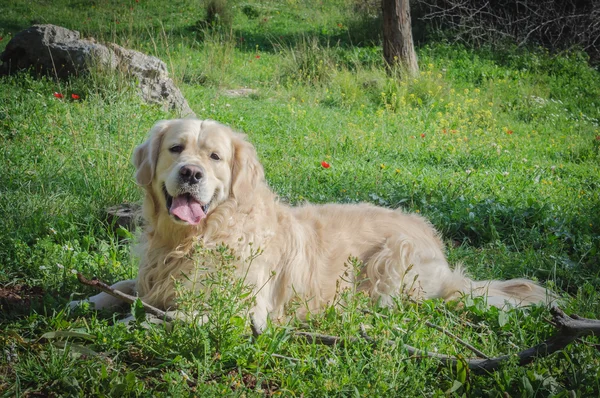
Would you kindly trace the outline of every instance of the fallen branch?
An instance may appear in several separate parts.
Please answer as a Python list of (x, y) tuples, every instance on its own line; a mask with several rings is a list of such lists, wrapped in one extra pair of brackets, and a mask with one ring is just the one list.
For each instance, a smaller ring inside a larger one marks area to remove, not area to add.
[[(588, 319), (575, 315), (569, 316), (556, 306), (550, 309), (553, 317), (553, 322), (558, 331), (551, 337), (538, 345), (519, 352), (515, 354), (505, 355), (493, 358), (459, 358), (449, 355), (430, 352), (399, 342), (391, 340), (383, 340), (383, 344), (393, 347), (400, 346), (408, 352), (412, 358), (419, 359), (424, 357), (438, 359), (445, 365), (456, 366), (459, 361), (466, 363), (471, 370), (478, 373), (486, 373), (498, 370), (502, 363), (516, 356), (520, 366), (530, 363), (536, 359), (545, 357), (564, 348), (577, 339), (589, 335), (600, 335), (600, 320)], [(332, 346), (358, 342), (358, 338), (352, 337), (345, 339), (337, 336), (298, 331), (294, 331), (294, 335), (305, 339), (311, 343)], [(113, 289), (105, 283), (95, 278), (91, 280), (86, 279), (82, 274), (78, 273), (77, 277), (80, 283), (94, 288), (130, 304), (134, 303), (138, 298)], [(169, 322), (176, 320), (167, 313), (140, 300), (145, 311)], [(477, 355), (484, 356), (484, 354), (470, 346), (453, 334), (449, 334), (444, 329), (432, 324), (427, 324), (454, 338)], [(361, 324), (361, 338), (375, 345), (378, 341), (367, 335), (365, 327)], [(251, 326), (254, 337), (260, 336), (260, 330), (251, 319)], [(277, 354), (272, 354), (277, 357), (291, 359)]]
[[(88, 279), (78, 272), (77, 277), (80, 283), (94, 288), (110, 295), (127, 303), (132, 304), (138, 299), (138, 297), (132, 296), (119, 291), (112, 288), (107, 284), (96, 278)], [(140, 300), (145, 311), (155, 316), (168, 322), (172, 322), (176, 319), (167, 313)]]
[[(425, 321), (425, 325), (431, 328), (433, 328), (439, 331), (453, 339), (458, 343), (462, 345), (471, 351), (480, 358), (489, 359), (489, 357), (481, 351), (467, 342), (457, 336), (443, 327), (434, 324), (428, 321)], [(363, 313), (376, 314), (384, 318), (388, 318), (388, 316), (383, 314), (375, 313), (371, 311), (367, 310), (363, 310)], [(400, 330), (399, 327), (395, 329)]]
[[(583, 318), (576, 315), (568, 316), (559, 307), (552, 307), (550, 310), (553, 316), (553, 320), (558, 330), (556, 334), (543, 342), (535, 346), (511, 355), (505, 355), (493, 358), (457, 358), (453, 356), (425, 351), (409, 345), (390, 340), (383, 340), (384, 344), (394, 347), (399, 345), (407, 351), (411, 356), (416, 358), (427, 357), (440, 360), (444, 365), (456, 366), (459, 361), (466, 363), (471, 370), (477, 373), (485, 373), (497, 371), (502, 363), (516, 356), (520, 366), (530, 363), (536, 359), (546, 357), (555, 352), (564, 348), (578, 338), (591, 335), (600, 335), (600, 321), (596, 320)], [(345, 344), (344, 340), (339, 337), (327, 335), (302, 332), (296, 332), (295, 335), (304, 337), (311, 342), (328, 345)], [(361, 325), (361, 334), (364, 339), (374, 344), (378, 341), (367, 335), (365, 328)], [(356, 338), (350, 338), (346, 342), (355, 342)]]

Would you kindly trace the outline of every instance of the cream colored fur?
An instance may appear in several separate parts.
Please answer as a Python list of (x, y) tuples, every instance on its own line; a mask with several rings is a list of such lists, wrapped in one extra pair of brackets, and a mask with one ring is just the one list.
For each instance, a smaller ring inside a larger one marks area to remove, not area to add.
[[(173, 309), (175, 296), (173, 277), (185, 282), (184, 275), (193, 275), (196, 265), (188, 255), (195, 243), (200, 241), (208, 248), (224, 243), (236, 251), (242, 260), (238, 263), (238, 274), (256, 289), (256, 304), (253, 310), (258, 327), (264, 327), (268, 317), (275, 320), (281, 316), (285, 305), (296, 296), (305, 301), (310, 311), (316, 311), (334, 300), (338, 287), (350, 286), (354, 281), (343, 277), (349, 257), (355, 257), (363, 264), (360, 288), (385, 305), (402, 292), (418, 299), (437, 298), (452, 299), (464, 294), (486, 296), (489, 304), (501, 307), (506, 304), (523, 305), (548, 302), (551, 297), (544, 288), (529, 280), (489, 281), (476, 282), (465, 276), (460, 268), (451, 269), (445, 257), (442, 241), (433, 226), (421, 216), (366, 204), (346, 205), (334, 204), (291, 207), (280, 202), (265, 181), (263, 169), (252, 146), (243, 135), (213, 121), (184, 119), (159, 122), (151, 131), (148, 140), (136, 149), (133, 160), (137, 168), (136, 180), (146, 191), (143, 209), (146, 222), (137, 281), (124, 281), (115, 287), (129, 293), (137, 293), (145, 302), (166, 309)], [(177, 220), (168, 211), (162, 186), (177, 188), (177, 172), (183, 164), (193, 164), (203, 168), (202, 195), (212, 201), (206, 217), (196, 227)], [(113, 306), (117, 302), (104, 293), (89, 299), (99, 307)], [(244, 259), (251, 255), (251, 248), (264, 251), (246, 268)], [(169, 149), (174, 145), (182, 145), (185, 149), (180, 153), (172, 153)], [(215, 152), (219, 155), (219, 161), (210, 158)]]

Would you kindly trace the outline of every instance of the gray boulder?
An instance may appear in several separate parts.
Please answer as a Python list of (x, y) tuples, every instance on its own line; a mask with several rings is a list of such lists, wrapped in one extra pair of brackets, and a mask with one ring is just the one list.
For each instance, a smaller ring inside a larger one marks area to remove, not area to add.
[(91, 68), (96, 67), (122, 72), (137, 82), (142, 97), (147, 103), (161, 104), (180, 113), (183, 117), (195, 115), (180, 91), (169, 76), (165, 63), (159, 59), (134, 50), (126, 49), (113, 43), (106, 45), (98, 43), (93, 38), (82, 39), (79, 32), (53, 25), (48, 24), (33, 26), (16, 34), (7, 45), (4, 52), (0, 56), (0, 74), (10, 74), (24, 69), (28, 69), (38, 74), (45, 74), (60, 78), (65, 78), (70, 75), (87, 74)]

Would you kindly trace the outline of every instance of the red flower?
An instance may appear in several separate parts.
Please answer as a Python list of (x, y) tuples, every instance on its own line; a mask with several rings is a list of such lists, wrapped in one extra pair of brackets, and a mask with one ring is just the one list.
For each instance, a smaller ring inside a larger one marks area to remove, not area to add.
[(425, 136), (425, 133), (421, 133), (420, 137), (421, 135), (421, 138), (425, 138), (426, 134)]
[(62, 94), (58, 92), (54, 92), (53, 95), (56, 98), (62, 99), (64, 97), (63, 94)]
[(322, 167), (327, 169), (330, 168), (330, 164), (325, 161), (322, 161), (321, 164)]
[(0, 36), (0, 41), (4, 40), (3, 39), (3, 36)]
[(256, 59), (260, 59), (260, 55), (256, 55), (255, 57)]
[(447, 130), (446, 129), (442, 129), (442, 133), (445, 134), (447, 134)]
[(600, 135), (599, 135), (594, 138), (598, 141), (600, 141)]
[(513, 133), (513, 131), (511, 130), (507, 130), (507, 134), (510, 135), (514, 134)]
[(71, 96), (73, 100), (79, 100), (80, 98), (80, 96), (76, 94), (72, 93)]

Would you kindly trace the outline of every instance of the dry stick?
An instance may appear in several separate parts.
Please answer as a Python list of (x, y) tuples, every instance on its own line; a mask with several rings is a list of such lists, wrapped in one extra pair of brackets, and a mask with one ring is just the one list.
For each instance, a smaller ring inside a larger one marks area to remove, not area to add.
[(465, 341), (444, 328), (440, 326), (434, 324), (428, 321), (425, 321), (425, 324), (429, 327), (433, 328), (445, 334), (453, 339), (477, 355), (478, 357), (486, 359), (491, 359), (487, 355), (482, 352), (475, 347)]
[[(471, 370), (477, 373), (486, 373), (498, 370), (501, 364), (514, 356), (518, 357), (518, 364), (522, 366), (531, 362), (538, 358), (545, 357), (565, 347), (578, 338), (590, 335), (600, 335), (600, 321), (596, 320), (583, 318), (576, 315), (572, 317), (568, 316), (559, 307), (552, 307), (550, 311), (557, 326), (558, 331), (554, 336), (535, 346), (514, 354), (487, 359), (470, 358), (458, 359), (452, 356), (424, 351), (409, 345), (388, 340), (382, 341), (387, 345), (395, 347), (399, 343), (412, 356), (425, 356), (438, 359), (446, 365), (456, 366), (458, 362), (465, 362)], [(302, 332), (298, 332), (294, 334), (307, 338), (311, 342), (328, 345), (345, 344), (341, 337)], [(376, 340), (366, 335), (363, 327), (361, 333), (363, 338), (375, 344)], [(350, 338), (347, 342), (355, 342), (356, 338)]]
[[(96, 278), (89, 280), (84, 277), (81, 273), (77, 273), (77, 279), (83, 284), (89, 286), (106, 293), (114, 297), (130, 304), (133, 304), (139, 297), (132, 296), (119, 291), (112, 288), (107, 284)], [(145, 311), (155, 316), (168, 322), (174, 321), (175, 319), (167, 313), (140, 300)]]
[[(568, 316), (559, 307), (552, 307), (550, 310), (553, 316), (553, 320), (558, 330), (556, 334), (539, 344), (513, 355), (505, 355), (498, 357), (486, 359), (471, 358), (461, 359), (452, 356), (424, 351), (409, 345), (388, 340), (384, 340), (385, 344), (395, 347), (399, 344), (410, 354), (417, 357), (424, 356), (439, 359), (443, 364), (455, 366), (459, 361), (465, 361), (470, 369), (479, 373), (493, 372), (499, 369), (500, 364), (517, 355), (519, 365), (524, 365), (532, 362), (537, 358), (545, 357), (565, 347), (580, 337), (591, 335), (600, 335), (600, 321), (581, 317), (577, 315)], [(321, 344), (331, 346), (357, 342), (357, 338), (349, 338), (345, 340), (336, 336), (305, 332), (294, 332), (294, 335), (301, 337), (312, 343)], [(98, 279), (88, 280), (78, 272), (77, 277), (81, 284), (93, 287), (131, 304), (138, 298), (117, 291)], [(148, 312), (167, 321), (176, 320), (165, 312), (147, 304), (142, 301), (143, 308)], [(362, 325), (361, 328), (362, 338), (375, 344), (376, 340), (368, 336)], [(256, 326), (252, 325), (253, 333), (257, 336), (261, 332)]]
[[(471, 351), (480, 358), (489, 359), (489, 357), (481, 351), (472, 345), (468, 343), (443, 327), (436, 325), (428, 321), (425, 321), (426, 326), (433, 328), (445, 334), (456, 341), (463, 346)], [(368, 310), (363, 310), (363, 313), (375, 314), (384, 318), (388, 318), (388, 316), (383, 314), (376, 313)], [(396, 329), (400, 331), (397, 327)]]

